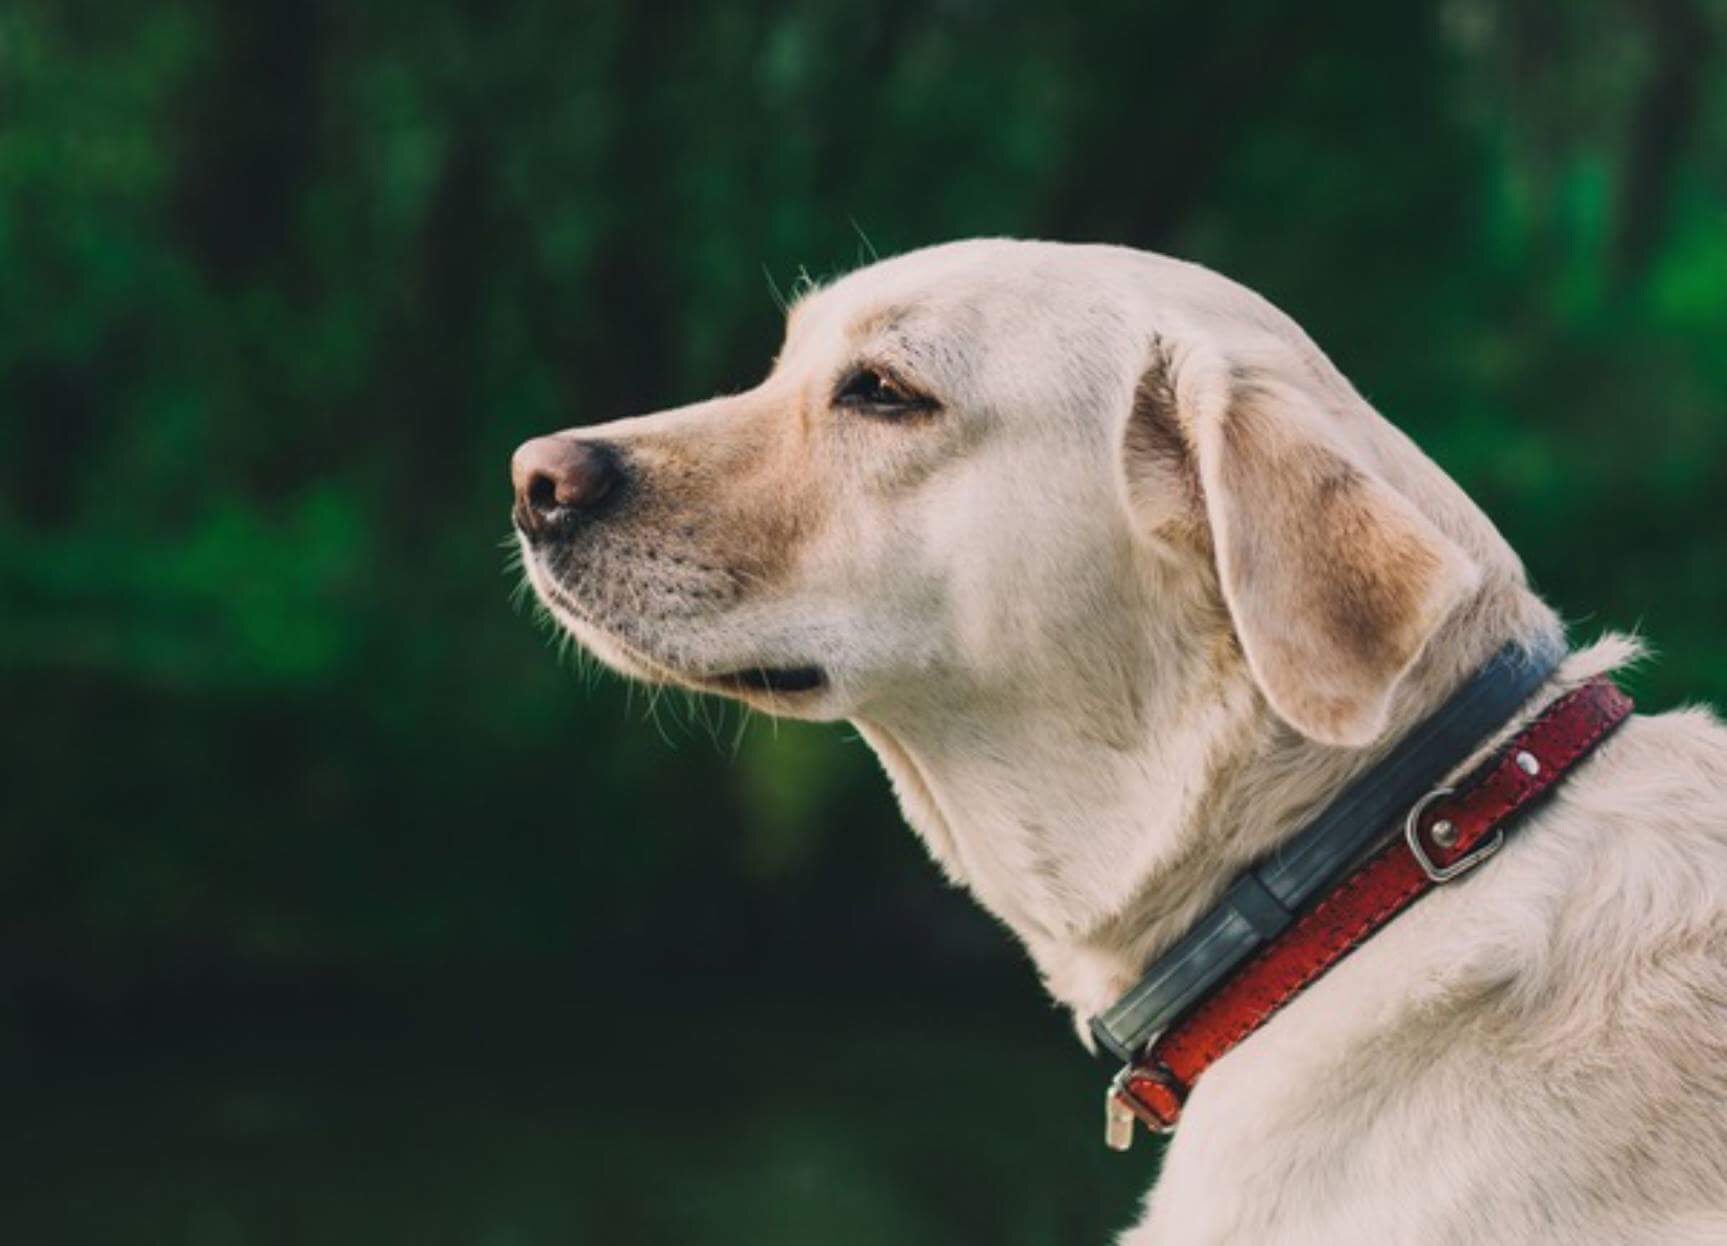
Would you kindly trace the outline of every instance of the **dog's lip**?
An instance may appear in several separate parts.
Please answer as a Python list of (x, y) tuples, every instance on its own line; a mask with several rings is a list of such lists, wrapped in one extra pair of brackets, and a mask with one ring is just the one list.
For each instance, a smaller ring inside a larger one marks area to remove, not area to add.
[(827, 686), (827, 673), (819, 666), (809, 664), (792, 666), (757, 666), (705, 676), (707, 681), (734, 691), (765, 693), (783, 696), (818, 692)]
[(774, 665), (763, 663), (721, 672), (697, 673), (655, 656), (593, 619), (550, 570), (537, 560), (530, 564), (539, 574), (534, 581), (541, 588), (539, 576), (546, 578), (543, 593), (548, 601), (578, 623), (604, 634), (608, 642), (618, 650), (649, 679), (735, 695), (752, 694), (786, 699), (823, 692), (830, 684), (826, 670), (816, 664)]

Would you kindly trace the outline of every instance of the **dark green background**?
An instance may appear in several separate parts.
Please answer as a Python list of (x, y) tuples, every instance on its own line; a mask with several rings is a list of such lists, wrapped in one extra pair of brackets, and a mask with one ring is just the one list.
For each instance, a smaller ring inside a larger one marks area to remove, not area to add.
[(0, 1045), (0, 1207), (28, 1243), (1095, 1242), (1130, 1217), (1153, 1151), (1109, 1158), (1098, 1145), (1100, 1080), (1008, 939), (939, 882), (850, 731), (769, 724), (583, 677), (509, 601), (506, 457), (527, 435), (686, 401), (753, 381), (777, 346), (777, 287), (929, 242), (985, 233), (1105, 240), (1163, 249), (1216, 266), (1277, 300), (1496, 517), (1578, 633), (1638, 626), (1662, 652), (1633, 682), (1650, 707), (1727, 694), (1722, 522), (1727, 502), (1727, 101), (1720, 49), (1727, 9), (1701, 0), (1490, 4), (1126, 2), (748, 3), (54, 3), (14, 0), (0, 10)]

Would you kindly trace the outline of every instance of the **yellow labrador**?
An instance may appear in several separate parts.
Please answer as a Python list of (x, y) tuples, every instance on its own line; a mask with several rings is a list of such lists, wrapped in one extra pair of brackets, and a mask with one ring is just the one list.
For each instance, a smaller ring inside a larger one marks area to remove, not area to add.
[[(1454, 483), (1363, 400), (1295, 323), (1243, 287), (1195, 265), (1124, 249), (991, 240), (939, 246), (867, 267), (799, 301), (769, 377), (748, 393), (527, 442), (512, 464), (528, 577), (553, 617), (605, 661), (636, 678), (733, 696), (774, 714), (853, 722), (878, 753), (909, 820), (938, 862), (1026, 943), (1051, 992), (1082, 1021), (1112, 1003), (1244, 866), (1273, 848), (1508, 641), (1554, 645), (1562, 630), (1500, 534)], [(1727, 731), (1702, 709), (1634, 719), (1573, 774), (1492, 863), (1420, 902), (1218, 1063), (1196, 1087), (1132, 1243), (1727, 1243)], [(1635, 656), (1632, 643), (1611, 638), (1567, 658), (1538, 702)]]

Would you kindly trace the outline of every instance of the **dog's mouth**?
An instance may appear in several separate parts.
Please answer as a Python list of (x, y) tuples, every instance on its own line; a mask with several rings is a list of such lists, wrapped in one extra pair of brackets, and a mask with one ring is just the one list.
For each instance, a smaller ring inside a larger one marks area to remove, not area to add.
[(827, 675), (822, 668), (812, 665), (778, 668), (757, 667), (706, 677), (707, 681), (727, 690), (785, 695), (792, 695), (819, 691), (827, 685)]
[(630, 629), (621, 630), (615, 620), (608, 625), (595, 618), (560, 580), (552, 569), (536, 558), (528, 561), (529, 577), (535, 589), (559, 622), (625, 673), (651, 682), (681, 684), (694, 689), (736, 696), (764, 696), (783, 700), (816, 694), (830, 687), (829, 673), (816, 664), (773, 666), (761, 664), (710, 673), (691, 670), (688, 663), (661, 655)]

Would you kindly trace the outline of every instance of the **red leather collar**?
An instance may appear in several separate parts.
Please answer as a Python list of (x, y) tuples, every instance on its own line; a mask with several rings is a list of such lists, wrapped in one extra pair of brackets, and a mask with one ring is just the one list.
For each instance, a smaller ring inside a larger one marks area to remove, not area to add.
[(1343, 880), (1206, 997), (1190, 1008), (1114, 1079), (1108, 1097), (1110, 1145), (1125, 1150), (1136, 1118), (1159, 1132), (1174, 1128), (1186, 1097), (1201, 1074), (1359, 944), (1434, 887), (1469, 870), (1497, 850), (1516, 817), (1549, 791), (1632, 711), (1632, 700), (1603, 676), (1559, 698), (1454, 789), (1439, 788), (1422, 798), (1407, 814), (1404, 832)]

